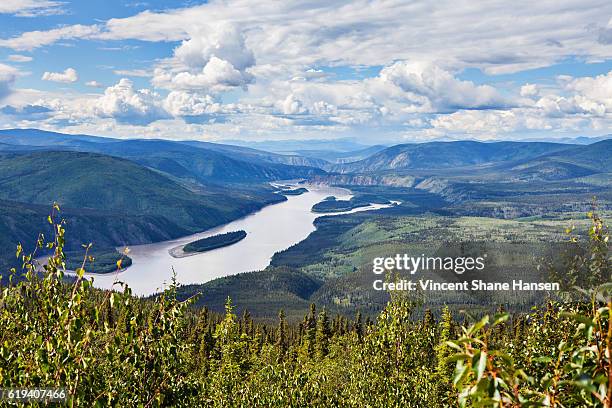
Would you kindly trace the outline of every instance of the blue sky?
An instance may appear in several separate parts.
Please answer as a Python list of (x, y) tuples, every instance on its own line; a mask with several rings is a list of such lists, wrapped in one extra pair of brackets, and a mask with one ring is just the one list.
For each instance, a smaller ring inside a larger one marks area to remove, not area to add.
[(388, 0), (282, 2), (231, 0), (221, 2), (5, 0), (0, 5), (0, 128), (33, 127), (65, 132), (128, 137), (153, 137), (210, 140), (236, 139), (253, 140), (355, 137), (367, 144), (442, 139), (479, 139), (486, 140), (596, 136), (612, 133), (612, 2), (599, 0), (575, 1), (479, 1), (456, 0), (399, 2)]

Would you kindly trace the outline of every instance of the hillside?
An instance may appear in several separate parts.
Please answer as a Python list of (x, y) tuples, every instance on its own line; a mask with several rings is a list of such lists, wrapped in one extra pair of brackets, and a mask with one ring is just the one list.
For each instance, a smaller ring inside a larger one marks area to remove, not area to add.
[(33, 241), (40, 230), (45, 227), (45, 220), (55, 200), (61, 205), (73, 239), (67, 246), (72, 249), (77, 248), (84, 242), (92, 242), (99, 247), (104, 247), (152, 242), (173, 238), (209, 228), (232, 220), (256, 210), (267, 204), (284, 200), (282, 196), (273, 193), (271, 188), (258, 185), (249, 186), (236, 184), (230, 189), (204, 184), (193, 186), (178, 183), (157, 172), (127, 160), (98, 154), (66, 151), (51, 152), (0, 153), (0, 223), (3, 227), (0, 242), (6, 244), (12, 249), (17, 242)]
[(553, 154), (546, 156), (547, 159), (556, 160), (590, 168), (599, 172), (612, 169), (612, 139), (608, 139), (584, 146), (579, 146)]
[(179, 143), (214, 151), (239, 158), (244, 161), (248, 161), (258, 163), (264, 162), (297, 166), (317, 167), (322, 168), (330, 164), (326, 160), (301, 154), (280, 154), (251, 148), (242, 146), (237, 146), (226, 144), (208, 142), (194, 141), (183, 141)]
[(48, 149), (55, 150), (71, 150), (102, 154), (125, 158), (180, 178), (197, 181), (234, 182), (256, 182), (285, 179), (303, 178), (326, 173), (320, 168), (328, 163), (322, 160), (306, 158), (294, 155), (283, 155), (265, 152), (249, 148), (205, 142), (133, 139), (127, 140), (80, 135), (68, 135), (31, 129), (0, 130), (0, 150), (20, 151)]
[[(361, 149), (348, 151), (318, 150), (299, 150), (294, 152), (304, 157), (315, 158), (328, 162), (337, 164), (342, 163), (347, 163), (362, 160), (387, 148), (386, 146), (380, 145), (376, 145)], [(330, 167), (330, 163), (328, 163), (325, 168)]]
[(295, 166), (279, 163), (271, 163), (263, 161), (257, 162), (251, 157), (246, 160), (240, 160), (241, 156), (237, 154), (225, 154), (215, 151), (169, 141), (153, 140), (131, 140), (94, 146), (89, 150), (105, 154), (129, 159), (141, 164), (170, 174), (177, 177), (204, 182), (208, 181), (221, 182), (229, 181), (236, 182), (257, 182), (274, 180), (303, 178), (319, 174), (325, 174), (323, 170), (313, 167)]
[(571, 148), (571, 145), (537, 142), (503, 142), (487, 143), (471, 141), (460, 141), (458, 142), (436, 142), (417, 144), (403, 144), (390, 147), (360, 161), (332, 166), (331, 171), (341, 173), (356, 173), (375, 172), (385, 170), (414, 169), (439, 169), (470, 166), (482, 165), (507, 161), (515, 161), (538, 157), (548, 153), (557, 152)]

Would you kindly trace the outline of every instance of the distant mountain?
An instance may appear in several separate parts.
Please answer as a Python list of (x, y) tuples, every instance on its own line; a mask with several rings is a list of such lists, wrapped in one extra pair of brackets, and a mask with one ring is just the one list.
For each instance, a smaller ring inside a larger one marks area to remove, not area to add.
[(612, 138), (584, 146), (578, 146), (547, 156), (549, 158), (554, 159), (592, 168), (598, 171), (612, 170)]
[(217, 152), (228, 155), (234, 155), (241, 160), (256, 163), (260, 163), (265, 162), (269, 163), (284, 164), (295, 166), (305, 166), (322, 168), (329, 164), (326, 160), (313, 156), (309, 156), (294, 154), (279, 154), (251, 148), (247, 147), (208, 142), (194, 141), (181, 141), (180, 143), (200, 148)]
[(605, 140), (593, 144), (578, 146), (574, 146), (564, 150), (548, 154), (532, 159), (522, 161), (518, 163), (512, 163), (508, 168), (507, 174), (512, 177), (521, 180), (528, 180), (532, 179), (543, 180), (559, 180), (582, 177), (594, 174), (608, 172), (612, 171), (612, 140)]
[(507, 161), (515, 161), (538, 157), (548, 153), (561, 151), (572, 147), (564, 144), (536, 142), (497, 142), (489, 143), (470, 141), (459, 141), (457, 142), (434, 142), (418, 144), (403, 144), (390, 147), (360, 161), (332, 166), (329, 170), (339, 173), (359, 173), (406, 169), (444, 169), (471, 166), (479, 166)]
[(187, 144), (160, 140), (126, 140), (108, 144), (100, 144), (88, 147), (87, 150), (128, 159), (138, 163), (164, 172), (180, 178), (194, 180), (200, 182), (258, 182), (285, 179), (303, 178), (325, 173), (320, 168), (290, 165), (263, 161), (257, 162), (253, 156), (244, 156), (237, 153), (232, 153), (198, 147)]
[(319, 167), (328, 164), (325, 161), (294, 156), (285, 156), (242, 147), (192, 141), (147, 140), (139, 139), (118, 139), (79, 135), (68, 135), (31, 129), (0, 130), (0, 151), (40, 150), (45, 148), (51, 150), (71, 150), (109, 155), (128, 159), (179, 178), (197, 181), (232, 182), (257, 182), (284, 179), (304, 178), (325, 173)]
[(2, 129), (0, 132), (0, 142), (13, 145), (38, 146), (59, 146), (63, 145), (72, 146), (89, 143), (107, 143), (116, 141), (117, 139), (104, 137), (74, 134), (66, 134), (36, 129)]
[(245, 146), (272, 152), (287, 154), (296, 153), (305, 150), (344, 152), (351, 152), (365, 149), (372, 146), (359, 143), (351, 138), (341, 138), (339, 139), (303, 140), (291, 140), (253, 141), (231, 140), (225, 142), (229, 144), (239, 146)]
[(585, 136), (573, 137), (569, 137), (550, 139), (543, 139), (539, 138), (531, 139), (527, 139), (524, 141), (549, 141), (557, 143), (574, 144), (583, 145), (592, 144), (601, 141), (612, 139), (612, 134), (608, 134), (610, 135), (596, 136), (591, 137)]
[[(387, 146), (380, 145), (376, 145), (354, 151), (342, 152), (327, 150), (299, 150), (295, 152), (300, 156), (320, 159), (324, 161), (337, 164), (342, 163), (347, 163), (365, 159), (366, 158), (387, 148)], [(329, 163), (327, 163), (320, 167), (325, 168), (330, 168)]]

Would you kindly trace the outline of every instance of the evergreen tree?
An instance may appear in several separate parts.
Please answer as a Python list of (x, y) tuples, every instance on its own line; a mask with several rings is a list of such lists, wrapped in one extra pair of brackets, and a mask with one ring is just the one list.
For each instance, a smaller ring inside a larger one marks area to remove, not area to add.
[(304, 349), (307, 356), (311, 358), (315, 355), (316, 347), (317, 318), (316, 313), (316, 307), (314, 303), (310, 307), (310, 313), (305, 317), (304, 324)]
[(283, 357), (287, 351), (288, 347), (287, 330), (285, 318), (285, 313), (282, 308), (279, 313), (279, 321), (277, 330), (277, 334), (276, 345), (279, 350), (279, 359)]
[(363, 337), (364, 331), (363, 329), (362, 316), (360, 311), (358, 311), (356, 315), (354, 326), (354, 331), (356, 334), (359, 342), (361, 342)]
[(439, 336), (438, 343), (435, 350), (436, 354), (437, 364), (435, 369), (436, 391), (436, 399), (439, 406), (456, 406), (456, 395), (452, 381), (453, 377), (453, 365), (446, 360), (453, 354), (453, 350), (448, 346), (447, 342), (454, 339), (454, 331), (452, 315), (448, 306), (444, 306), (440, 322)]
[(317, 322), (316, 344), (317, 348), (317, 354), (319, 358), (325, 357), (329, 352), (329, 344), (331, 336), (331, 329), (329, 319), (325, 307), (319, 314)]

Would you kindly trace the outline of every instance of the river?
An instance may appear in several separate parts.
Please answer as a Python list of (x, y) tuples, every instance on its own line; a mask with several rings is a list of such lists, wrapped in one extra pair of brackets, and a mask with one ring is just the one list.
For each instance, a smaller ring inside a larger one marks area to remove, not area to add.
[[(265, 269), (269, 264), (274, 253), (285, 249), (305, 239), (315, 228), (313, 223), (316, 218), (325, 215), (338, 215), (382, 208), (390, 206), (377, 204), (359, 208), (350, 211), (331, 214), (313, 213), (311, 209), (313, 205), (332, 195), (341, 200), (349, 199), (351, 195), (350, 191), (334, 187), (318, 186), (307, 186), (309, 191), (301, 195), (288, 197), (287, 201), (267, 206), (256, 212), (227, 224), (195, 234), (173, 240), (150, 244), (131, 246), (129, 255), (133, 261), (132, 265), (121, 273), (101, 274), (88, 274), (97, 288), (120, 288), (113, 284), (118, 280), (127, 283), (135, 295), (149, 295), (163, 289), (170, 282), (174, 269), (178, 283), (183, 284), (202, 283), (221, 277), (240, 273)], [(248, 236), (236, 244), (191, 256), (180, 258), (171, 257), (169, 250), (204, 237), (237, 230), (245, 230)]]

